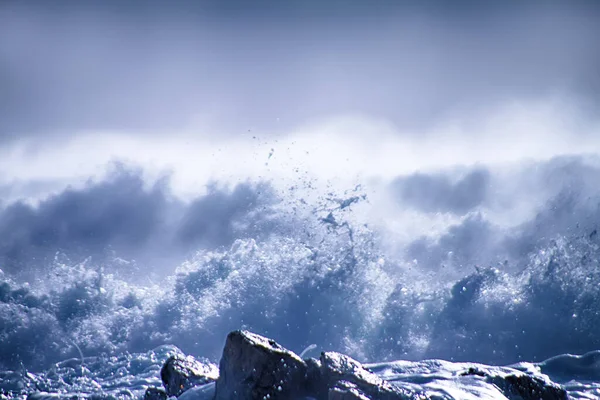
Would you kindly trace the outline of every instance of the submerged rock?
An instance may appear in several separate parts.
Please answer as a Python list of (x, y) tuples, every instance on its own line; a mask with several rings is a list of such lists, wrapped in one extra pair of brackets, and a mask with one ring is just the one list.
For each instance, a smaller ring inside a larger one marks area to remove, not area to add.
[(211, 363), (202, 363), (190, 356), (175, 355), (168, 358), (161, 370), (161, 379), (166, 390), (167, 396), (178, 396), (185, 391), (193, 387), (207, 384), (216, 381), (219, 376), (217, 366)]

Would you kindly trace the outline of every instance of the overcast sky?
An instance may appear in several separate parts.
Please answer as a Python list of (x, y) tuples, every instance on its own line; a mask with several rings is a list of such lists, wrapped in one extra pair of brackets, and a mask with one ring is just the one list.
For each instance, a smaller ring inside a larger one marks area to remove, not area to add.
[(0, 134), (3, 138), (43, 133), (106, 129), (142, 132), (177, 130), (196, 125), (209, 126), (221, 133), (235, 133), (252, 128), (269, 132), (289, 128), (314, 120), (340, 114), (358, 114), (389, 119), (402, 128), (428, 125), (454, 114), (473, 114), (502, 102), (565, 96), (595, 108), (600, 87), (600, 5), (594, 2), (501, 2), (418, 2), (409, 7), (408, 2), (366, 1), (291, 2), (226, 0), (221, 2), (33, 2), (3, 1), (0, 9)]
[(115, 159), (189, 175), (185, 185), (208, 180), (241, 173), (263, 178), (276, 170), (309, 167), (330, 175), (364, 172), (387, 175), (463, 163), (514, 161), (523, 158), (548, 158), (558, 154), (600, 151), (597, 116), (600, 102), (600, 3), (592, 1), (549, 2), (425, 1), (253, 1), (226, 0), (217, 2), (94, 1), (86, 2), (3, 1), (0, 5), (0, 168), (0, 181), (19, 193), (32, 192), (31, 182), (46, 187), (47, 182), (89, 177)]

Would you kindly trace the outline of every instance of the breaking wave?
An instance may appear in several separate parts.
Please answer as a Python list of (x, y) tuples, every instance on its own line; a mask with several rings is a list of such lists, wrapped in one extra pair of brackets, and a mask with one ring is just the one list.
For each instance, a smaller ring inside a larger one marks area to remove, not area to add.
[[(240, 327), (274, 338), (283, 345), (298, 352), (314, 343), (319, 349), (342, 351), (362, 361), (435, 358), (500, 364), (543, 360), (561, 353), (583, 353), (600, 348), (600, 264), (600, 241), (595, 226), (599, 216), (600, 192), (596, 177), (600, 169), (580, 158), (566, 158), (536, 165), (535, 178), (527, 178), (516, 190), (523, 190), (535, 181), (546, 190), (528, 204), (533, 211), (511, 226), (498, 223), (498, 219), (522, 206), (515, 197), (515, 189), (499, 194), (492, 189), (513, 179), (511, 173), (479, 168), (446, 175), (401, 177), (385, 187), (394, 203), (381, 218), (374, 217), (373, 208), (379, 207), (378, 198), (362, 186), (338, 195), (323, 193), (313, 197), (300, 195), (296, 187), (281, 192), (266, 183), (245, 183), (233, 188), (214, 188), (189, 204), (170, 199), (164, 186), (145, 189), (136, 173), (126, 172), (107, 181), (78, 190), (71, 189), (35, 206), (17, 205), (32, 218), (20, 220), (20, 232), (10, 220), (17, 206), (7, 205), (0, 216), (0, 231), (11, 229), (13, 247), (2, 253), (7, 267), (0, 276), (0, 369), (45, 369), (63, 359), (147, 352), (172, 343), (185, 352), (218, 360), (226, 333)], [(132, 200), (139, 206), (129, 208), (134, 215), (118, 215), (114, 218), (130, 218), (114, 232), (104, 226), (102, 244), (114, 251), (80, 257), (91, 237), (79, 237), (77, 253), (61, 245), (67, 236), (54, 233), (53, 240), (46, 248), (29, 240), (25, 248), (44, 253), (43, 261), (29, 260), (15, 249), (25, 231), (33, 238), (42, 215), (64, 232), (74, 232), (68, 221), (93, 237), (96, 218), (87, 226), (58, 214), (62, 203), (81, 207), (93, 199), (106, 210)], [(144, 266), (136, 257), (151, 250), (181, 255), (174, 269)], [(424, 223), (420, 233), (406, 241), (394, 241), (394, 222)], [(124, 259), (114, 245), (129, 233), (146, 230), (146, 237), (123, 251), (132, 257)], [(11, 255), (19, 254), (18, 261), (36, 263), (35, 274), (24, 277)], [(113, 197), (120, 187), (129, 187), (128, 196)], [(143, 207), (161, 223), (147, 222)], [(437, 226), (428, 233), (427, 223)], [(146, 221), (142, 228), (133, 225)]]

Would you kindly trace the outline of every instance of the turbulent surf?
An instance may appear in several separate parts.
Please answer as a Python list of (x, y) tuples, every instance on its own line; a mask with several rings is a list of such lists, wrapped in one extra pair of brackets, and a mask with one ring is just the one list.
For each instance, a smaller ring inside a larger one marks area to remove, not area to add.
[[(141, 398), (148, 387), (160, 386), (160, 369), (169, 355), (186, 354), (217, 364), (228, 332), (244, 329), (269, 337), (303, 357), (318, 357), (321, 352), (337, 351), (358, 360), (383, 379), (434, 389), (447, 398), (482, 398), (492, 386), (479, 386), (477, 378), (456, 379), (459, 374), (472, 368), (502, 374), (505, 366), (561, 386), (574, 398), (600, 397), (598, 360), (600, 317), (600, 238), (597, 233), (600, 198), (597, 159), (561, 158), (526, 166), (464, 168), (445, 173), (417, 174), (343, 190), (316, 188), (312, 181), (284, 188), (264, 182), (245, 182), (233, 187), (210, 187), (207, 193), (187, 202), (176, 200), (163, 181), (148, 189), (134, 172), (121, 171), (105, 180), (51, 195), (34, 205), (19, 201), (4, 205), (0, 213), (2, 272), (0, 276), (0, 388), (3, 398), (38, 396)], [(135, 223), (143, 226), (139, 232), (130, 227)]]

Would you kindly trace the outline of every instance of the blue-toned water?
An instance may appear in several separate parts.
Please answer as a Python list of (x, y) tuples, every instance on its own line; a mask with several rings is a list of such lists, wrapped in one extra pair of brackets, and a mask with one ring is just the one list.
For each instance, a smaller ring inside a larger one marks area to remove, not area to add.
[[(273, 338), (296, 353), (314, 343), (313, 356), (323, 349), (344, 352), (363, 362), (385, 362), (370, 366), (383, 376), (432, 386), (445, 393), (474, 390), (454, 385), (452, 374), (467, 367), (464, 362), (514, 366), (562, 384), (577, 398), (598, 397), (598, 355), (592, 352), (600, 348), (600, 239), (596, 229), (600, 214), (600, 169), (596, 160), (575, 157), (501, 168), (480, 166), (442, 173), (405, 176), (388, 183), (373, 182), (345, 190), (313, 188), (310, 183), (283, 188), (267, 183), (246, 182), (233, 187), (214, 187), (189, 203), (177, 200), (163, 183), (148, 190), (135, 173), (122, 171), (102, 182), (56, 194), (34, 206), (16, 202), (5, 205), (0, 214), (2, 272), (0, 276), (0, 370), (0, 390), (6, 397), (23, 397), (32, 392), (101, 394), (119, 398), (140, 397), (147, 386), (160, 386), (159, 368), (169, 354), (179, 351), (218, 362), (227, 332), (242, 328)], [(449, 362), (407, 362), (430, 359)], [(564, 354), (586, 354), (583, 359)]]

